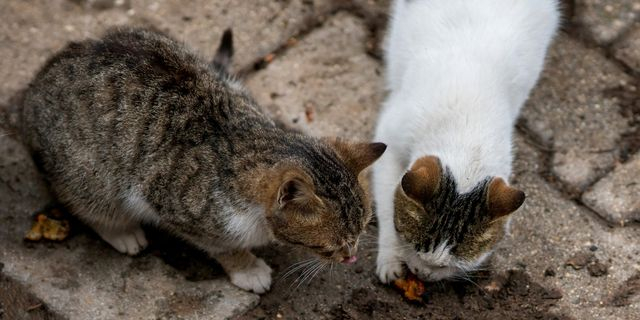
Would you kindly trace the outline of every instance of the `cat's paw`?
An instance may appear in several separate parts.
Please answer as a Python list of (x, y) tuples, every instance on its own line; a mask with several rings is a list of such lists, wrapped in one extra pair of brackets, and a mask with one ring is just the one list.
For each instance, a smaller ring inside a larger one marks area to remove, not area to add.
[(119, 231), (104, 229), (100, 229), (96, 228), (97, 233), (108, 243), (119, 252), (131, 255), (136, 255), (146, 247), (148, 243), (143, 230), (139, 227), (138, 227), (124, 231)]
[(270, 289), (272, 280), (271, 276), (272, 270), (264, 261), (264, 259), (256, 258), (255, 262), (250, 267), (228, 273), (233, 284), (245, 290), (260, 294), (264, 293)]
[(385, 283), (389, 283), (403, 276), (405, 271), (401, 259), (394, 254), (386, 254), (381, 251), (378, 256), (377, 261), (377, 267), (376, 272), (381, 282)]

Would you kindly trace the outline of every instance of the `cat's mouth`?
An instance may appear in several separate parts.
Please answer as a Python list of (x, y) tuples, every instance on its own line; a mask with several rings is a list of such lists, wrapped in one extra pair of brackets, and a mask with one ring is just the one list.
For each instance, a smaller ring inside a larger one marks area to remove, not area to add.
[(354, 264), (357, 260), (356, 249), (353, 247), (346, 247), (337, 250), (325, 251), (316, 251), (317, 254), (322, 258), (333, 262), (337, 262), (349, 265)]

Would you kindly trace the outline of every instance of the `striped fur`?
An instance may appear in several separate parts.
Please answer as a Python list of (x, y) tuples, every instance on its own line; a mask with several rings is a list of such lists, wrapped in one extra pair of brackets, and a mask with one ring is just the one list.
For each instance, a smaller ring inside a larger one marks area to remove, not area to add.
[[(138, 29), (114, 29), (101, 39), (72, 43), (49, 60), (36, 76), (26, 93), (22, 117), (24, 136), (34, 155), (38, 159), (57, 197), (78, 217), (93, 227), (121, 251), (136, 253), (144, 245), (129, 234), (140, 235), (139, 223), (152, 223), (189, 241), (218, 258), (236, 284), (246, 289), (262, 292), (268, 288), (270, 269), (246, 251), (276, 239), (310, 248), (321, 256), (339, 261), (355, 253), (352, 249), (371, 216), (369, 203), (358, 181), (358, 172), (348, 167), (349, 160), (363, 155), (367, 166), (385, 151), (379, 144), (343, 144), (349, 147), (339, 149), (330, 141), (317, 139), (281, 128), (263, 113), (248, 93), (225, 71), (233, 51), (230, 31), (226, 33), (215, 62), (207, 63), (171, 38), (156, 32)], [(285, 176), (292, 173), (308, 178), (308, 188), (319, 201), (303, 211), (291, 206), (277, 207), (276, 198)], [(256, 270), (260, 275), (253, 278), (248, 270)]]

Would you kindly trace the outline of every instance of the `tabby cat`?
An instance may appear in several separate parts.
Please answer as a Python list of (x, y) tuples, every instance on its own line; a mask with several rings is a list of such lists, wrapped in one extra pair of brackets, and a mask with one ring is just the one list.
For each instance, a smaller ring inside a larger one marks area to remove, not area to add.
[(359, 173), (382, 155), (387, 147), (381, 143), (358, 143), (329, 138), (318, 139), (279, 127), (262, 112), (246, 90), (226, 71), (233, 52), (231, 32), (225, 32), (213, 63), (207, 63), (182, 45), (164, 34), (144, 29), (123, 28), (110, 30), (102, 39), (73, 42), (46, 62), (26, 91), (22, 116), (22, 128), (25, 140), (59, 200), (76, 216), (89, 225), (107, 242), (120, 252), (135, 255), (148, 244), (140, 224), (151, 224), (187, 240), (218, 260), (236, 286), (259, 293), (267, 292), (271, 283), (271, 268), (249, 250), (276, 240), (308, 248), (324, 259), (353, 263), (359, 238), (371, 216), (370, 206), (358, 180)]

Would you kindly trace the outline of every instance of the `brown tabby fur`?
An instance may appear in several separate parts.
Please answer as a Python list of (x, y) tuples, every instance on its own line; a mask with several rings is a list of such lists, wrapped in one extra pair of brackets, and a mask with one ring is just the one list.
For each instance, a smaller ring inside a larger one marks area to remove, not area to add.
[(162, 34), (143, 29), (116, 29), (109, 32), (101, 39), (71, 43), (48, 61), (34, 79), (26, 93), (22, 118), (22, 128), (25, 139), (59, 199), (79, 218), (97, 230), (125, 231), (143, 223), (150, 223), (184, 238), (218, 258), (228, 272), (250, 265), (255, 258), (247, 250), (275, 239), (309, 248), (323, 257), (337, 261), (354, 254), (358, 237), (370, 219), (370, 206), (358, 181), (358, 173), (378, 158), (386, 150), (383, 144), (354, 143), (333, 139), (317, 139), (284, 129), (262, 113), (250, 94), (225, 72), (232, 50), (230, 36), (226, 34), (214, 63), (208, 64), (172, 39)]

